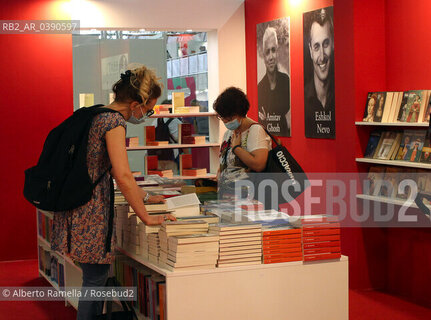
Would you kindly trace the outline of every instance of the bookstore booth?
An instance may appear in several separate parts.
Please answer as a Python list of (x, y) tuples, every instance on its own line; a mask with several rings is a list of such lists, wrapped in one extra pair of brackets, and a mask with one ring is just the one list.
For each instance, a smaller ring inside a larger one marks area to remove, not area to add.
[[(1, 121), (2, 170), (5, 183), (1, 193), (3, 229), (0, 240), (0, 319), (170, 319), (258, 320), (431, 319), (431, 124), (431, 66), (428, 62), (431, 2), (422, 0), (374, 0), (260, 0), (112, 1), (73, 0), (69, 1), (18, 1), (2, 4), (0, 37), (2, 76), (0, 82), (4, 116)], [(80, 235), (72, 234), (77, 211), (48, 210), (24, 196), (25, 170), (37, 164), (48, 133), (75, 112), (99, 104), (107, 106), (116, 101), (112, 88), (117, 81), (131, 81), (143, 65), (153, 70), (163, 89), (151, 112), (141, 112), (145, 122), (127, 125), (125, 140), (128, 164), (144, 204), (136, 207), (128, 191), (114, 179), (112, 193), (108, 187), (106, 197), (113, 208), (101, 219), (90, 223), (107, 225), (102, 234), (82, 233), (87, 242), (110, 235), (114, 256), (104, 285), (93, 287), (92, 314), (81, 313), (88, 290), (82, 286), (84, 269), (75, 250), (67, 252), (54, 246), (60, 213), (66, 217), (72, 248)], [(226, 89), (231, 88), (248, 102), (245, 114), (234, 112), (244, 100), (229, 100)], [(160, 217), (160, 224), (146, 225), (141, 213), (145, 205), (146, 216)], [(264, 167), (254, 166), (264, 151)]]

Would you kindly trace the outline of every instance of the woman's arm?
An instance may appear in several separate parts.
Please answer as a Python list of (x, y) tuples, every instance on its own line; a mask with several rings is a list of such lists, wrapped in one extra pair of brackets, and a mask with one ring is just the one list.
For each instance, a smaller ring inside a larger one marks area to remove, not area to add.
[(259, 172), (263, 171), (265, 169), (267, 161), (268, 155), (268, 149), (258, 149), (251, 152), (249, 152), (241, 147), (237, 147), (236, 149), (235, 147), (234, 153), (247, 167), (254, 171)]
[(105, 139), (106, 139), (107, 149), (112, 167), (111, 172), (117, 183), (122, 193), (140, 219), (147, 225), (154, 225), (161, 224), (164, 220), (164, 216), (171, 220), (176, 220), (172, 215), (158, 215), (152, 216), (148, 215), (143, 202), (142, 195), (142, 191), (137, 184), (130, 170), (127, 155), (125, 141), (125, 129), (119, 125), (118, 127), (106, 132)]
[[(232, 144), (232, 149), (235, 155), (249, 168), (254, 171), (259, 172), (263, 171), (266, 166), (268, 155), (268, 148), (260, 148), (253, 151), (249, 152), (241, 147), (240, 148), (241, 142), (241, 135), (233, 131), (231, 146)], [(249, 140), (250, 138), (250, 132), (249, 134)], [(240, 147), (234, 147), (238, 145)], [(258, 137), (255, 138), (259, 139)]]

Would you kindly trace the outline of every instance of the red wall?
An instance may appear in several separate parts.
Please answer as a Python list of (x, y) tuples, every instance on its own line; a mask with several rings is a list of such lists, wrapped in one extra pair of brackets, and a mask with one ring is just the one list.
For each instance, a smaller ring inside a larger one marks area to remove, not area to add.
[[(391, 90), (431, 89), (429, 56), (431, 43), (428, 39), (431, 22), (427, 15), (431, 8), (431, 3), (426, 0), (415, 1), (414, 8), (409, 0), (390, 1), (382, 0), (334, 0), (335, 56), (336, 126), (336, 140), (305, 139), (304, 132), (302, 13), (332, 5), (332, 1), (319, 0), (301, 1), (295, 7), (289, 0), (245, 0), (247, 92), (252, 107), (249, 116), (257, 120), (256, 24), (288, 16), (291, 20), (290, 40), (291, 56), (291, 87), (292, 137), (281, 139), (307, 172), (367, 172), (368, 166), (356, 165), (355, 158), (364, 152), (371, 128), (356, 128), (353, 122), (361, 120), (368, 91)], [(429, 289), (431, 285), (430, 273), (426, 270), (431, 270), (430, 259), (431, 245), (430, 230), (363, 228), (342, 228), (342, 253), (349, 256), (350, 288), (374, 288), (387, 290), (426, 305), (431, 305)]]
[[(0, 35), (0, 56), (1, 66), (0, 89), (2, 116), (0, 120), (0, 147), (2, 154), (0, 166), (2, 181), (0, 196), (0, 209), (3, 227), (0, 236), (0, 260), (11, 260), (35, 258), (37, 254), (35, 209), (22, 197), (24, 170), (36, 163), (48, 131), (73, 111), (72, 58), (72, 42), (71, 35)], [(61, 19), (52, 1), (11, 1), (2, 3), (0, 19)]]

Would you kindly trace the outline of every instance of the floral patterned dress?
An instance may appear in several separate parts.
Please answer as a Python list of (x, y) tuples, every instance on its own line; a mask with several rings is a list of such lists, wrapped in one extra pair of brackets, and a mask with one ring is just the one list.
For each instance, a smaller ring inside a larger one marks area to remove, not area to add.
[[(108, 224), (110, 213), (110, 174), (108, 171), (94, 189), (92, 198), (89, 202), (82, 206), (73, 210), (54, 214), (53, 228), (51, 239), (51, 249), (66, 253), (68, 252), (68, 228), (70, 231), (70, 257), (77, 262), (86, 263), (109, 264), (113, 261), (115, 244), (115, 222), (113, 225), (113, 229), (111, 241), (111, 252), (106, 252), (105, 247), (108, 231)], [(108, 112), (96, 115), (93, 120), (90, 130), (87, 151), (87, 164), (90, 176), (93, 182), (97, 180), (111, 165), (107, 150), (105, 136), (106, 132), (111, 130), (119, 126), (126, 128), (126, 123), (121, 114)]]

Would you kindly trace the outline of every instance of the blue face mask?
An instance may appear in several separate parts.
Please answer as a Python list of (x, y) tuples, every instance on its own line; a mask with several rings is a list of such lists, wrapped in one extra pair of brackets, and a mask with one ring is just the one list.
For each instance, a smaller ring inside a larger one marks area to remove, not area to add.
[(142, 116), (140, 119), (136, 118), (133, 114), (133, 113), (127, 121), (128, 122), (132, 124), (140, 124), (142, 123), (151, 116), (154, 112), (153, 110), (149, 110), (146, 114), (144, 114), (141, 107), (140, 108), (140, 109)]
[(237, 129), (241, 124), (241, 122), (237, 120), (239, 119), (235, 119), (229, 122), (223, 124), (225, 125), (227, 129), (232, 130), (232, 131)]

